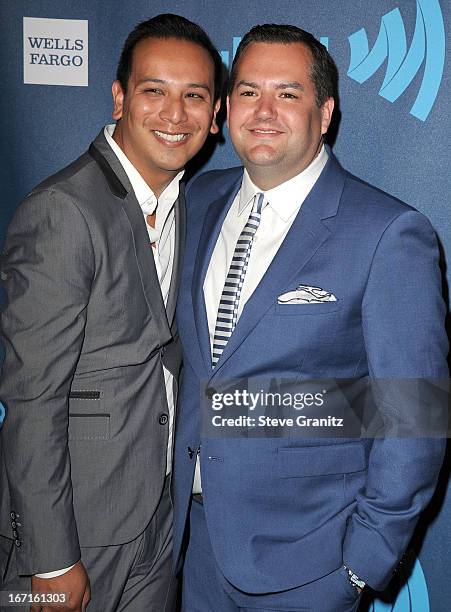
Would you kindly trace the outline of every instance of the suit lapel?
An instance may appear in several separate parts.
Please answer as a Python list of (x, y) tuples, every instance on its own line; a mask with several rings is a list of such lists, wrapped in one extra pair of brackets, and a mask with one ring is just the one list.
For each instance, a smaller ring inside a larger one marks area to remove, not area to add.
[(108, 183), (113, 195), (117, 197), (129, 222), (133, 237), (133, 245), (143, 288), (149, 310), (152, 315), (153, 323), (158, 331), (160, 345), (167, 343), (172, 337), (169, 327), (157, 273), (142, 212), (127, 175), (105, 138), (102, 130), (89, 149), (89, 153), (100, 167)]
[(175, 313), (182, 261), (185, 245), (186, 221), (185, 196), (184, 195), (185, 186), (183, 182), (180, 182), (179, 196), (175, 204), (175, 248), (173, 268), (167, 305), (166, 309), (169, 326), (172, 326)]
[(209, 206), (205, 217), (199, 242), (193, 276), (192, 293), (193, 314), (202, 355), (207, 372), (211, 372), (211, 352), (207, 316), (203, 290), (203, 286), (211, 257), (223, 223), (229, 209), (241, 185), (242, 173), (227, 191), (224, 196), (220, 197)]
[(281, 246), (256, 289), (246, 304), (237, 325), (216, 366), (213, 375), (216, 375), (266, 313), (277, 301), (277, 297), (286, 291), (292, 281), (298, 277), (301, 270), (329, 237), (331, 232), (323, 222), (324, 219), (334, 216), (337, 212), (340, 198), (343, 188), (345, 174), (331, 153), (330, 157), (323, 172), (303, 204)]
[(158, 329), (158, 335), (161, 343), (167, 343), (172, 337), (169, 327), (164, 302), (162, 296), (156, 268), (142, 211), (132, 190), (123, 201), (123, 209), (128, 218), (134, 238), (134, 246), (142, 283), (148, 307), (152, 314), (153, 320)]

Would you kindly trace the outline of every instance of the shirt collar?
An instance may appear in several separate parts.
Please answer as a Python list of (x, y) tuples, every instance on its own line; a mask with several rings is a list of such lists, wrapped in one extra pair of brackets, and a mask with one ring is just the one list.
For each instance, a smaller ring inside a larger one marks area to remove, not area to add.
[(179, 183), (184, 174), (183, 170), (176, 175), (160, 195), (158, 199), (151, 188), (142, 177), (113, 138), (115, 124), (110, 124), (104, 127), (104, 134), (107, 141), (123, 167), (129, 179), (136, 197), (140, 206), (145, 214), (153, 214), (159, 203), (159, 211), (163, 217), (165, 212), (169, 212), (178, 196), (179, 192)]
[[(297, 212), (319, 177), (328, 160), (328, 154), (323, 144), (319, 153), (305, 170), (294, 177), (267, 191), (263, 191), (265, 198), (264, 206), (269, 205), (281, 219), (286, 222)], [(240, 191), (238, 211), (238, 216), (248, 207), (253, 200), (255, 195), (263, 192), (251, 180), (245, 168)]]

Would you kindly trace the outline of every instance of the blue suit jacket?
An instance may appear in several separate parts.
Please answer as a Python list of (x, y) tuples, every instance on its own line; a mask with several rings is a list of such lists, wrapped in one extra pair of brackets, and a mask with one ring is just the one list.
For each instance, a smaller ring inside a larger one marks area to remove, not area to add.
[[(327, 165), (300, 210), (279, 251), (246, 306), (216, 368), (212, 371), (206, 311), (202, 287), (212, 253), (225, 216), (241, 184), (242, 168), (209, 172), (194, 180), (187, 192), (188, 217), (187, 244), (178, 309), (178, 325), (184, 351), (184, 372), (176, 432), (174, 488), (175, 521), (174, 525), (175, 559), (180, 565), (197, 449), (199, 445), (206, 518), (216, 560), (225, 578), (238, 588), (251, 593), (264, 593), (290, 589), (325, 575), (345, 563), (375, 589), (383, 589), (406, 548), (419, 515), (431, 497), (443, 458), (444, 444), (442, 439), (313, 439), (291, 438), (239, 439), (200, 439), (200, 398), (202, 382), (214, 387), (220, 380), (249, 377), (318, 378), (447, 378), (447, 342), (444, 329), (445, 307), (442, 298), (436, 238), (428, 220), (417, 211), (345, 172), (331, 154)], [(277, 297), (303, 283), (331, 291), (339, 301), (313, 305), (278, 305)]]

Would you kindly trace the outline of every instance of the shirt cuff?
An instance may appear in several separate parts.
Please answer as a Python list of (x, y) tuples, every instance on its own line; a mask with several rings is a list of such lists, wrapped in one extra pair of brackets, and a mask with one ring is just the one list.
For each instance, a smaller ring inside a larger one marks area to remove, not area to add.
[(60, 570), (56, 570), (51, 572), (38, 574), (35, 574), (36, 577), (41, 578), (48, 579), (60, 576), (66, 573), (76, 565), (74, 564), (69, 567)]

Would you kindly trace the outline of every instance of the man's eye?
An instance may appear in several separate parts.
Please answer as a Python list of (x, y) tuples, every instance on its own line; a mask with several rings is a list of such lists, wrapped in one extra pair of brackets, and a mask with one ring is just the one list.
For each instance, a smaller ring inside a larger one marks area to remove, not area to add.
[(157, 94), (163, 94), (162, 90), (158, 88), (147, 88), (143, 91), (146, 93)]
[(289, 92), (282, 92), (281, 97), (284, 98), (293, 99), (297, 99), (298, 97), (298, 96)]
[(244, 90), (240, 92), (240, 96), (246, 96), (250, 97), (255, 95), (255, 92), (251, 90)]
[(191, 98), (204, 99), (204, 96), (196, 92), (190, 92), (186, 94), (186, 97)]

